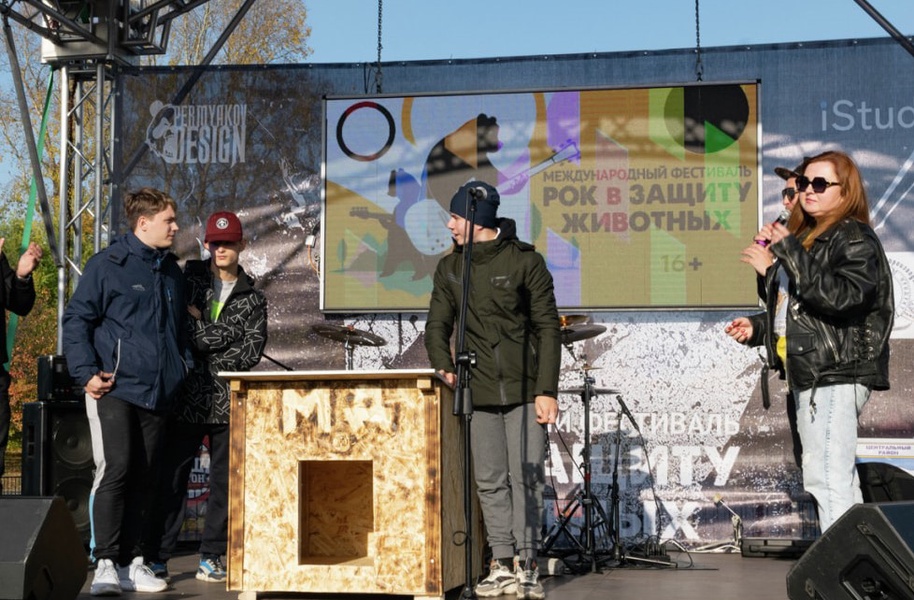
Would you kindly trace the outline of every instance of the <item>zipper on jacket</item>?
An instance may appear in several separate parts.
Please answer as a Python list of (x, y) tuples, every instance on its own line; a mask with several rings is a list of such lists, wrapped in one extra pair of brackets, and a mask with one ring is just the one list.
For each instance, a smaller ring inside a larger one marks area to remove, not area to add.
[(500, 401), (502, 406), (508, 406), (507, 395), (505, 385), (504, 370), (502, 364), (500, 348), (500, 344), (495, 346), (493, 355), (494, 354), (497, 370), (497, 376)]

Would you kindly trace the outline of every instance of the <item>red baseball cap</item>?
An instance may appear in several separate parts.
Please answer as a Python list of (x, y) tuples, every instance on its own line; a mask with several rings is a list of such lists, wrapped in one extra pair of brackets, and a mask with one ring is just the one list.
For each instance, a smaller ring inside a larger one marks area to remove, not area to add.
[(243, 239), (242, 225), (236, 214), (228, 211), (221, 211), (212, 214), (207, 220), (204, 243), (221, 241), (230, 242), (237, 242)]

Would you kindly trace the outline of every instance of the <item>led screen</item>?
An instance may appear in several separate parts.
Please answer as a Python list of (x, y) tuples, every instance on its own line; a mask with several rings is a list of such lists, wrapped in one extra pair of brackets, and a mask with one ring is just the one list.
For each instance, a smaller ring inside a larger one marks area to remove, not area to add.
[(754, 277), (738, 257), (759, 227), (758, 120), (756, 83), (632, 88), (326, 99), (325, 105), (323, 267), (321, 306), (327, 312), (425, 310), (436, 264), (453, 246), (446, 225), (452, 196), (468, 180), (484, 181), (496, 187), (500, 195), (499, 216), (515, 220), (519, 239), (535, 244), (554, 276), (557, 302), (563, 310), (683, 308), (702, 309), (757, 305)]

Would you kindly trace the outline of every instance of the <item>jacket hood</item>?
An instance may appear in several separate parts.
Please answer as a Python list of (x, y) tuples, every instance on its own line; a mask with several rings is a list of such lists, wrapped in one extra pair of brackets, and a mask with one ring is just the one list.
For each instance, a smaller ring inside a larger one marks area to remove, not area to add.
[(152, 262), (163, 259), (172, 253), (167, 249), (157, 249), (149, 246), (143, 242), (132, 232), (128, 232), (113, 239), (110, 245), (122, 244), (129, 252), (138, 256), (143, 260), (148, 262)]
[[(507, 218), (498, 218), (496, 226), (499, 231), (498, 237), (492, 241), (499, 242), (504, 242), (518, 240), (516, 223), (513, 219)], [(463, 246), (455, 243), (452, 251), (459, 253), (463, 251)]]

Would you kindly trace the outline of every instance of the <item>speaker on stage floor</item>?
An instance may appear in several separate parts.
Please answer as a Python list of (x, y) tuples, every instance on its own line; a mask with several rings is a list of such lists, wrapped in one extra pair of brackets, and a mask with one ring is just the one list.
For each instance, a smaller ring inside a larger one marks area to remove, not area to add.
[(789, 600), (831, 600), (873, 598), (883, 600), (900, 600), (914, 598), (914, 501), (855, 505), (841, 517), (812, 545), (789, 571), (787, 577), (787, 588)]
[(891, 464), (873, 461), (874, 462), (858, 462), (856, 466), (859, 474), (860, 484), (864, 502), (892, 502), (914, 500), (914, 476), (899, 467)]
[(77, 597), (87, 578), (87, 556), (71, 515), (62, 498), (0, 497), (0, 512), (3, 516), (3, 525), (0, 529), (0, 600), (72, 600)]
[(94, 476), (94, 465), (90, 433), (84, 403), (80, 401), (58, 402), (43, 402), (23, 403), (22, 450), (22, 494), (28, 496), (58, 496), (62, 497), (84, 542), (88, 542), (90, 537), (89, 498)]
[(38, 401), (68, 401), (79, 400), (82, 396), (81, 391), (69, 374), (65, 357), (57, 355), (43, 355), (38, 357), (37, 368), (37, 391)]

